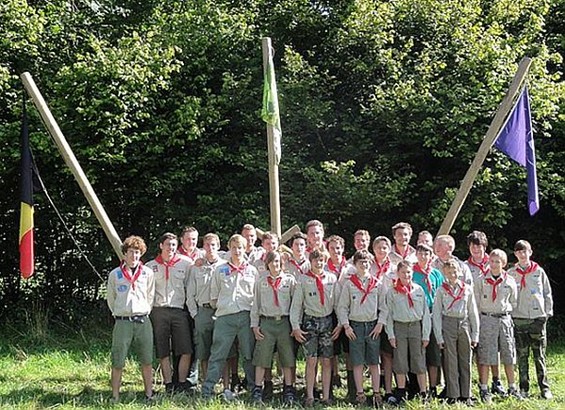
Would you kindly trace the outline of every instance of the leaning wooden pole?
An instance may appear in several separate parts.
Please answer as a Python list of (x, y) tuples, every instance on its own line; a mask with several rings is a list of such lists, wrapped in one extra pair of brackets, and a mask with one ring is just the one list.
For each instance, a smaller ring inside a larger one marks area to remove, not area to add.
[(531, 58), (525, 57), (521, 61), (517, 71), (511, 84), (492, 121), (480, 147), (464, 178), (453, 202), (437, 234), (438, 235), (449, 234), (458, 215), (471, 189), (475, 179), (481, 167), (496, 139), (505, 120), (512, 108), (517, 94), (519, 93), (522, 84), (527, 75), (531, 62)]
[[(272, 121), (267, 121), (268, 156), (269, 174), (270, 211), (271, 230), (277, 234), (280, 238), (282, 233), (281, 224), (279, 181), (280, 140), (280, 130), (276, 129)], [(271, 45), (271, 39), (267, 37), (262, 39), (262, 49), (264, 73), (266, 78), (269, 70), (272, 75), (272, 85), (274, 89), (271, 90), (274, 98), (271, 102), (273, 106), (272, 108), (278, 119), (278, 103), (274, 76), (273, 59), (272, 60), (273, 53)], [(279, 153), (276, 152), (278, 146)], [(277, 123), (280, 125), (280, 121)]]
[(36, 85), (31, 75), (27, 71), (20, 76), (27, 91), (40, 114), (49, 132), (52, 136), (66, 164), (70, 169), (94, 212), (105, 233), (118, 257), (122, 260), (123, 256), (121, 249), (122, 242), (107, 215), (104, 209), (75, 156), (65, 138)]

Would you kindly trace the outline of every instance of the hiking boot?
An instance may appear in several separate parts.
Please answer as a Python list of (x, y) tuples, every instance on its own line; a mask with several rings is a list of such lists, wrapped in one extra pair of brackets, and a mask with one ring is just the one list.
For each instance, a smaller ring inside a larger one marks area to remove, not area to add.
[(541, 392), (541, 398), (546, 400), (550, 400), (553, 399), (553, 395), (550, 389), (548, 388), (544, 388)]
[(263, 394), (262, 399), (268, 401), (266, 400), (271, 400), (273, 397), (273, 382), (271, 381), (264, 381)]
[(487, 404), (491, 404), (492, 402), (492, 394), (487, 390), (489, 389), (481, 389), (479, 394), (482, 402)]
[(251, 397), (252, 401), (256, 404), (262, 404), (263, 402), (263, 396), (264, 392), (262, 387), (260, 386), (255, 386), (252, 391), (251, 393)]
[(512, 387), (508, 389), (508, 397), (512, 397), (518, 400), (522, 400), (524, 399), (520, 393), (515, 387)]
[(499, 379), (497, 379), (492, 381), (491, 388), (491, 393), (494, 394), (498, 395), (503, 397), (507, 395), (507, 393)]

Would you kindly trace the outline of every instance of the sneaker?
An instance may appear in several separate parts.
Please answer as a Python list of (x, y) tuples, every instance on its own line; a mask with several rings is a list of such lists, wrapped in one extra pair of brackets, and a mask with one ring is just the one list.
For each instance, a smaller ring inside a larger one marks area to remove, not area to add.
[(474, 407), (475, 405), (475, 401), (472, 397), (464, 398), (466, 397), (461, 397), (457, 400), (461, 403), (468, 407)]
[(544, 388), (541, 392), (541, 398), (544, 399), (549, 400), (553, 399), (553, 395), (550, 389), (548, 388)]
[(504, 388), (500, 380), (496, 379), (495, 381), (494, 379), (491, 385), (491, 393), (496, 395), (503, 396), (503, 397), (507, 395), (507, 391)]
[(508, 396), (511, 397), (512, 397), (518, 400), (523, 400), (523, 398), (520, 393), (515, 387), (512, 387), (508, 389)]
[(262, 400), (271, 400), (273, 397), (273, 382), (271, 381), (264, 381), (263, 394), (262, 398), (264, 399)]
[(175, 387), (176, 387), (174, 383), (172, 382), (170, 382), (165, 384), (165, 392), (169, 394), (171, 394), (175, 392)]
[(487, 404), (491, 404), (492, 402), (492, 394), (486, 389), (481, 389), (480, 391), (480, 395), (481, 401)]
[(520, 395), (524, 398), (528, 398), (529, 396), (529, 392), (527, 390), (523, 389), (520, 390)]
[(264, 391), (262, 387), (260, 386), (255, 386), (252, 391), (251, 394), (251, 398), (254, 403), (258, 404), (262, 404), (263, 402)]
[(429, 397), (433, 399), (438, 397), (437, 388), (436, 386), (431, 386), (429, 390)]
[(236, 400), (237, 398), (237, 394), (229, 389), (225, 389), (221, 395), (220, 396), (221, 398), (227, 402), (232, 402)]
[(392, 406), (395, 406), (399, 404), (399, 402), (395, 396), (391, 393), (386, 393), (383, 400), (384, 400), (385, 403)]
[(285, 386), (283, 389), (283, 393), (282, 397), (283, 401), (283, 404), (291, 406), (292, 404), (293, 406), (296, 401), (296, 395), (295, 390), (293, 386)]

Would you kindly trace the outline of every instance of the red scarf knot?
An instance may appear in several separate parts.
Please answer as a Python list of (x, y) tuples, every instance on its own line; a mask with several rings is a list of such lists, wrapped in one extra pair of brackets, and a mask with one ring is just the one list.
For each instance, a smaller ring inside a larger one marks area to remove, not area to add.
[(524, 270), (518, 265), (520, 264), (516, 264), (516, 271), (520, 276), (521, 274), (520, 289), (521, 291), (526, 288), (526, 276), (531, 273), (538, 269), (539, 265), (535, 262), (531, 261), (528, 267)]
[(164, 260), (161, 255), (158, 255), (155, 259), (156, 262), (164, 266), (165, 268), (165, 279), (169, 281), (170, 274), (169, 269), (172, 267), (181, 260), (177, 255), (174, 255), (173, 258), (168, 261), (164, 261)]
[(462, 299), (465, 291), (465, 283), (461, 281), (461, 286), (459, 292), (455, 295), (452, 290), (450, 285), (444, 282), (442, 285), (443, 288), (453, 300), (452, 301), (446, 310), (450, 310), (456, 302)]
[(270, 274), (267, 278), (267, 281), (270, 287), (272, 288), (273, 292), (275, 305), (278, 307), (280, 306), (279, 301), (278, 295), (278, 291), (282, 278), (280, 275), (275, 279)]
[(323, 281), (323, 276), (314, 274), (312, 271), (309, 271), (305, 274), (308, 276), (315, 279), (316, 283), (316, 286), (318, 291), (321, 304), (323, 307), (325, 304), (325, 297)]
[(340, 274), (346, 263), (346, 259), (345, 256), (342, 256), (342, 260), (340, 261), (339, 266), (336, 266), (333, 262), (331, 258), (329, 259), (327, 264), (329, 271), (330, 271), (334, 273), (339, 277)]
[(478, 268), (485, 277), (490, 271), (489, 266), (489, 259), (488, 255), (485, 255), (480, 263), (475, 263), (471, 255), (468, 259), (469, 264)]
[(377, 269), (376, 272), (376, 278), (379, 279), (387, 272), (390, 270), (390, 259), (386, 256), (384, 263), (381, 265), (375, 258), (375, 265)]
[(247, 267), (247, 263), (243, 263), (238, 266), (233, 265), (231, 262), (228, 262), (229, 270), (230, 275), (235, 272), (239, 274), (244, 274), (245, 271)]
[(135, 283), (141, 274), (143, 265), (140, 261), (139, 263), (135, 269), (135, 272), (133, 272), (133, 275), (130, 275), (126, 264), (125, 261), (120, 264), (120, 268), (123, 275), (126, 280), (130, 283), (133, 290), (135, 290)]
[(486, 278), (486, 282), (492, 286), (492, 299), (493, 303), (496, 299), (497, 295), (497, 287), (503, 282), (506, 277), (506, 273), (502, 273), (498, 278), (494, 279), (493, 277), (489, 278)]
[(397, 279), (394, 288), (398, 293), (406, 295), (410, 309), (414, 307), (414, 303), (411, 294), (412, 287), (410, 283), (407, 285), (403, 285), (400, 279)]
[(359, 277), (355, 274), (349, 277), (349, 279), (357, 289), (361, 291), (363, 295), (361, 300), (361, 304), (363, 304), (370, 293), (377, 285), (378, 281), (375, 277), (371, 276), (370, 275), (369, 280), (366, 289), (364, 289), (361, 281)]
[(425, 269), (421, 269), (423, 268), (418, 264), (415, 264), (413, 268), (414, 272), (417, 272), (423, 275), (428, 292), (430, 295), (432, 292), (432, 286), (431, 282), (429, 278), (429, 273), (430, 275), (432, 268), (431, 266), (431, 262), (428, 262)]

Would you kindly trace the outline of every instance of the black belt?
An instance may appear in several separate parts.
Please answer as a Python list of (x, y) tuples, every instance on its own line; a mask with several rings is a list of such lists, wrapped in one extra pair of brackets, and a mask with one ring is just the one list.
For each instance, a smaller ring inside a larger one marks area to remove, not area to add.
[(504, 317), (509, 316), (509, 314), (508, 312), (502, 313), (493, 313), (481, 312), (481, 315), (488, 316), (496, 318), (500, 318)]
[(134, 316), (114, 316), (115, 320), (124, 320), (137, 323), (145, 323), (143, 322), (147, 319), (148, 315), (136, 315)]
[(263, 319), (268, 320), (272, 320), (279, 321), (285, 318), (286, 318), (290, 317), (288, 315), (276, 316), (265, 316), (261, 315), (260, 318)]
[(210, 303), (205, 303), (199, 306), (201, 307), (210, 309), (214, 309), (213, 308)]

